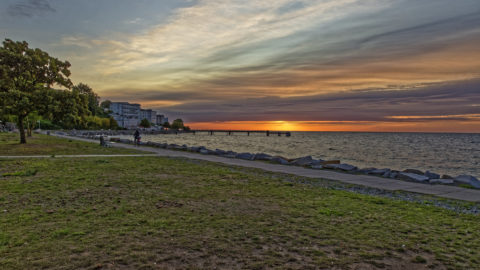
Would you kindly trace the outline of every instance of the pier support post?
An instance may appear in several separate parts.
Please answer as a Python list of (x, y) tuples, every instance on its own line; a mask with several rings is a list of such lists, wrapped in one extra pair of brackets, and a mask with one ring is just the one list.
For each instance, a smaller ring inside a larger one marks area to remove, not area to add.
[(267, 130), (266, 132), (266, 136), (270, 136), (270, 131)]

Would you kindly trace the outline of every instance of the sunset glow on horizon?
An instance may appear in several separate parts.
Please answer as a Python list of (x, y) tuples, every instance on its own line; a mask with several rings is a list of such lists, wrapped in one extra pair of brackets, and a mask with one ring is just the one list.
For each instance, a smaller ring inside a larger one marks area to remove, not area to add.
[(56, 57), (71, 62), (72, 80), (75, 84), (86, 83), (104, 100), (133, 102), (157, 111), (172, 120), (181, 118), (194, 129), (230, 129), (308, 131), (429, 132), (480, 132), (480, 2), (476, 0), (310, 0), (268, 0), (264, 1), (210, 0), (147, 0), (139, 1), (117, 0), (83, 1), (63, 0), (7, 0), (0, 3), (0, 34), (2, 39), (24, 40)]
[(477, 133), (480, 129), (480, 122), (476, 122), (472, 125), (470, 121), (456, 121), (453, 127), (449, 121), (422, 122), (421, 126), (417, 123), (379, 122), (355, 121), (334, 122), (324, 121), (310, 121), (306, 122), (298, 121), (238, 121), (236, 122), (200, 122), (188, 124), (191, 129), (198, 130), (229, 130), (233, 131), (238, 130), (265, 131), (277, 131), (322, 132), (413, 132), (436, 133)]

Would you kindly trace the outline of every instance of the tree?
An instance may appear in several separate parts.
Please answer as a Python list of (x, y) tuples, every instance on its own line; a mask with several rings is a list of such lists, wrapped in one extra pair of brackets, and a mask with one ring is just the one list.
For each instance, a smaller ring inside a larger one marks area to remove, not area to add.
[(171, 126), (169, 122), (164, 122), (162, 126), (165, 128), (170, 128)]
[(139, 126), (143, 127), (144, 128), (150, 128), (151, 126), (150, 122), (146, 119), (142, 119)]
[(110, 100), (106, 100), (102, 102), (101, 101), (100, 107), (103, 109), (109, 109), (112, 102)]
[(99, 106), (99, 97), (93, 90), (93, 89), (86, 84), (82, 83), (79, 83), (79, 84), (73, 87), (72, 90), (74, 92), (78, 92), (79, 95), (81, 95), (85, 96), (87, 100), (88, 110), (90, 111), (91, 115), (96, 116), (100, 114), (103, 112)]
[(119, 128), (119, 126), (117, 122), (113, 117), (109, 117), (110, 127), (110, 129), (114, 129), (115, 130)]
[(35, 127), (37, 125), (37, 121), (39, 121), (41, 117), (39, 116), (37, 112), (31, 112), (25, 119), (26, 126), (27, 130), (27, 136), (30, 137), (32, 136), (32, 131)]
[(20, 143), (26, 143), (24, 123), (25, 118), (32, 112), (37, 111), (40, 106), (46, 107), (43, 102), (51, 92), (53, 84), (70, 89), (72, 84), (69, 78), (70, 74), (70, 64), (67, 60), (65, 62), (51, 56), (47, 53), (39, 49), (30, 49), (27, 42), (15, 42), (9, 39), (5, 39), (3, 43), (3, 47), (0, 47), (0, 105), (2, 113), (15, 115), (17, 118), (17, 124), (20, 134)]
[(171, 127), (173, 129), (177, 129), (175, 130), (182, 129), (184, 128), (184, 124), (182, 119), (176, 119), (172, 122)]

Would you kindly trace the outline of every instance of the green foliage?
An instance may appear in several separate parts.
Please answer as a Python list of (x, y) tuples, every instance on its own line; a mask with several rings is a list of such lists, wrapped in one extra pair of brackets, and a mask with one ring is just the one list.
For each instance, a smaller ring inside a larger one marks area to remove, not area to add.
[(106, 100), (102, 102), (101, 101), (100, 107), (103, 109), (109, 109), (112, 102), (110, 100)]
[(86, 99), (87, 107), (90, 113), (95, 116), (96, 114), (97, 116), (100, 111), (99, 102), (99, 96), (94, 92), (93, 92), (92, 88), (87, 85), (88, 84), (79, 83), (78, 85), (74, 86), (73, 85), (72, 91), (74, 92), (78, 92), (79, 95), (82, 95), (86, 97)]
[(67, 60), (65, 62), (51, 56), (47, 53), (39, 49), (30, 49), (27, 42), (15, 42), (7, 38), (3, 43), (3, 47), (0, 47), (0, 106), (1, 114), (11, 114), (17, 116), (17, 125), (20, 131), (20, 143), (26, 143), (24, 128), (24, 121), (27, 116), (34, 111), (45, 112), (45, 108), (51, 106), (48, 102), (55, 98), (51, 96), (55, 91), (51, 88), (54, 84), (66, 88), (70, 88), (72, 84), (68, 77), (70, 76), (70, 64)]
[(144, 128), (149, 128), (151, 127), (151, 123), (146, 119), (142, 119), (140, 123), (140, 126)]
[(170, 128), (171, 126), (169, 122), (165, 122), (165, 124), (164, 122), (162, 126), (165, 128)]
[(51, 121), (47, 119), (40, 119), (40, 123), (37, 122), (37, 124), (36, 128), (48, 130), (57, 130), (63, 128), (60, 126), (55, 124)]
[(176, 119), (172, 122), (171, 127), (173, 129), (177, 129), (175, 130), (182, 129), (184, 128), (184, 124), (182, 119)]

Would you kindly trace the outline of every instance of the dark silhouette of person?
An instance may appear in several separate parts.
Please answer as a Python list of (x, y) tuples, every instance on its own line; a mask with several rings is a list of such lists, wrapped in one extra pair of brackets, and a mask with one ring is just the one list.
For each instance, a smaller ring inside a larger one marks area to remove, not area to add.
[(138, 146), (140, 141), (140, 133), (138, 129), (137, 129), (134, 134), (134, 144)]

